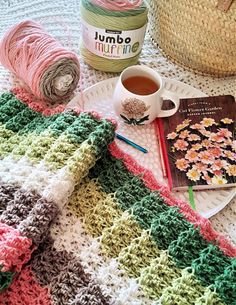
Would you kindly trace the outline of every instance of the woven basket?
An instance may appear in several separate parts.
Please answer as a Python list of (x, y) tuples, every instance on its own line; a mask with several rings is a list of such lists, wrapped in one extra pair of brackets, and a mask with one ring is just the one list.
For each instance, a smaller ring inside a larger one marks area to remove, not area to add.
[(166, 56), (178, 63), (203, 74), (210, 74), (216, 76), (225, 76), (236, 75), (236, 1), (222, 0), (150, 0), (149, 18), (150, 22), (149, 27), (149, 31), (155, 43), (157, 43)]

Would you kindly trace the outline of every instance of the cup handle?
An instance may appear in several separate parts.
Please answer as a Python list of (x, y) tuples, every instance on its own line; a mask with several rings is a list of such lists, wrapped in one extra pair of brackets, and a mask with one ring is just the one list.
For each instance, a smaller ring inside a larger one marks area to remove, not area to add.
[(161, 108), (160, 114), (159, 112), (158, 117), (168, 117), (173, 115), (174, 114), (175, 114), (179, 107), (179, 102), (180, 104), (179, 98), (171, 92), (165, 89), (163, 89), (163, 91), (161, 95), (162, 99), (166, 99), (170, 100), (174, 103), (175, 107), (173, 109), (167, 110), (162, 110)]

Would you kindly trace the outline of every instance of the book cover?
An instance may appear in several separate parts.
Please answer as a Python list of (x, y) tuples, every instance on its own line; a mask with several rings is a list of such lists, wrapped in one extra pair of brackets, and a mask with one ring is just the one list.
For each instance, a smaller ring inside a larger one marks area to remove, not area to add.
[[(236, 114), (236, 105), (234, 97), (229, 95), (219, 96), (180, 99), (180, 106), (177, 112), (173, 116), (158, 120), (157, 124), (161, 135), (160, 140), (164, 160), (166, 169), (168, 175), (169, 185), (172, 190), (186, 190), (190, 185), (195, 189), (208, 189), (230, 187), (236, 185), (236, 143), (235, 136), (236, 128), (235, 124)], [(171, 101), (167, 101), (167, 107), (171, 108)]]

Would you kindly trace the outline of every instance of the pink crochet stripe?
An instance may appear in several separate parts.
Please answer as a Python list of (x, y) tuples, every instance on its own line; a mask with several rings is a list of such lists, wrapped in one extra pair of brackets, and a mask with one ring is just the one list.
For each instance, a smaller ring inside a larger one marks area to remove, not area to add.
[(110, 144), (109, 149), (112, 155), (118, 159), (122, 159), (127, 169), (131, 172), (136, 175), (142, 175), (142, 179), (147, 187), (153, 190), (158, 190), (165, 201), (169, 206), (178, 206), (181, 212), (187, 220), (195, 225), (195, 227), (200, 227), (200, 232), (205, 239), (212, 242), (217, 244), (222, 251), (228, 256), (232, 257), (236, 257), (236, 248), (222, 235), (215, 231), (212, 227), (211, 222), (194, 211), (192, 209), (188, 203), (173, 197), (168, 188), (158, 183), (152, 173), (152, 172), (137, 164), (137, 163), (132, 157), (125, 153), (119, 148), (115, 142)]
[(21, 236), (21, 234), (15, 229), (5, 224), (0, 222), (0, 266), (2, 266), (1, 271), (6, 272), (6, 271), (19, 272), (24, 264), (30, 260), (31, 254), (33, 250), (32, 245), (32, 241), (26, 237)]
[[(37, 112), (39, 112), (46, 116), (50, 116), (55, 114), (60, 113), (67, 109), (71, 109), (77, 113), (78, 114), (80, 114), (82, 110), (81, 108), (74, 106), (72, 106), (68, 107), (67, 105), (63, 104), (56, 106), (58, 107), (51, 108), (42, 100), (36, 99), (34, 95), (33, 95), (24, 88), (22, 87), (16, 87), (12, 89), (11, 90), (11, 91), (16, 97), (18, 99), (27, 105), (28, 105), (28, 107)], [(94, 111), (82, 111), (89, 114), (98, 119), (104, 119), (101, 115)], [(115, 127), (117, 127), (117, 123), (114, 119), (110, 118), (106, 119), (111, 122)]]
[(10, 305), (52, 305), (51, 299), (47, 288), (44, 288), (40, 286), (30, 268), (24, 268), (21, 272), (13, 281), (10, 287), (0, 295), (0, 304), (5, 305), (5, 304)]
[[(95, 111), (89, 111), (83, 110), (79, 107), (75, 106), (69, 106), (65, 109), (70, 109), (74, 111), (78, 114), (82, 111), (84, 112), (82, 113), (87, 113), (100, 120), (104, 119), (104, 117)], [(116, 129), (117, 125), (117, 121), (115, 119), (111, 118), (106, 118), (106, 120), (112, 123), (115, 127)]]
[(65, 110), (66, 106), (65, 104), (61, 104), (53, 108), (48, 107), (47, 103), (45, 101), (38, 99), (32, 94), (22, 87), (17, 87), (12, 89), (11, 90), (11, 91), (16, 97), (18, 99), (24, 103), (28, 105), (28, 107), (37, 112), (40, 112), (46, 116), (51, 116), (51, 115), (63, 112)]
[(112, 0), (92, 0), (92, 2), (93, 4), (108, 10), (117, 11), (124, 11), (131, 10), (137, 8), (142, 4), (142, 0), (136, 0), (132, 2), (127, 0), (120, 0), (116, 1)]

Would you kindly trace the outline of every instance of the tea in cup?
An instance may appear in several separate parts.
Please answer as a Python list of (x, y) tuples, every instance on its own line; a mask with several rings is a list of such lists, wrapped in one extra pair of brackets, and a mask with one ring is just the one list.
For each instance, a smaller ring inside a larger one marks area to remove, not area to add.
[[(117, 114), (123, 119), (125, 123), (135, 125), (141, 125), (150, 123), (157, 117), (167, 117), (173, 115), (178, 110), (179, 104), (179, 98), (163, 86), (163, 81), (160, 75), (154, 70), (145, 66), (137, 65), (126, 68), (121, 74), (116, 85), (113, 97), (114, 108)], [(163, 99), (171, 100), (174, 104), (174, 108), (169, 110), (162, 110)]]

